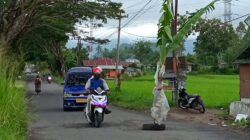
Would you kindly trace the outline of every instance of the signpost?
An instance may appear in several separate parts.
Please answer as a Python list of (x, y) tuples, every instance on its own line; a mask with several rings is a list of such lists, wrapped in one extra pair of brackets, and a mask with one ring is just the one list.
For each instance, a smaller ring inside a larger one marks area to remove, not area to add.
[(249, 29), (250, 27), (250, 16), (248, 16), (245, 20), (244, 22), (248, 25)]

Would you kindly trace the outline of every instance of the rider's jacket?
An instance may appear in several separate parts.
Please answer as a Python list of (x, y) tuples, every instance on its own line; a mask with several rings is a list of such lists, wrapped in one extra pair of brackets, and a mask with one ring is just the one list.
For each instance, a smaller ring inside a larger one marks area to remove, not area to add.
[(85, 89), (94, 90), (98, 88), (99, 87), (103, 90), (109, 90), (109, 88), (105, 80), (101, 78), (92, 78), (94, 77), (90, 78), (87, 82), (85, 86)]

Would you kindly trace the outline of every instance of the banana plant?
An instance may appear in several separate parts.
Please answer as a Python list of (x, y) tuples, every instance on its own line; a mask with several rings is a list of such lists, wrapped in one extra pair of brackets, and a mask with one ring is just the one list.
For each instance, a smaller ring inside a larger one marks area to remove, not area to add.
[(214, 4), (219, 0), (215, 0), (210, 3), (206, 6), (205, 7), (198, 10), (194, 13), (190, 14), (187, 21), (182, 24), (176, 34), (172, 34), (172, 23), (174, 19), (174, 17), (173, 13), (171, 9), (171, 5), (173, 2), (173, 0), (164, 0), (162, 6), (162, 15), (159, 20), (158, 29), (159, 27), (158, 33), (158, 37), (157, 46), (159, 47), (160, 51), (160, 59), (157, 65), (157, 69), (154, 77), (155, 79), (155, 86), (153, 91), (154, 95), (153, 107), (151, 109), (151, 114), (154, 119), (154, 123), (160, 125), (166, 117), (169, 109), (169, 107), (163, 88), (163, 83), (162, 79), (165, 71), (165, 67), (164, 63), (168, 54), (174, 50), (180, 48), (183, 41), (183, 40), (191, 29), (194, 24), (200, 19), (203, 14), (208, 13), (214, 10), (215, 9)]
[(164, 0), (162, 7), (164, 7), (162, 9), (163, 13), (159, 21), (158, 40), (157, 45), (160, 49), (160, 60), (161, 64), (163, 64), (168, 53), (180, 47), (183, 40), (187, 34), (190, 30), (193, 25), (197, 22), (204, 13), (208, 13), (215, 9), (214, 4), (219, 0), (215, 0), (213, 1), (203, 8), (199, 9), (197, 12), (190, 14), (187, 21), (180, 27), (176, 35), (172, 35), (172, 22), (174, 19), (173, 13), (171, 9), (171, 5), (173, 0)]

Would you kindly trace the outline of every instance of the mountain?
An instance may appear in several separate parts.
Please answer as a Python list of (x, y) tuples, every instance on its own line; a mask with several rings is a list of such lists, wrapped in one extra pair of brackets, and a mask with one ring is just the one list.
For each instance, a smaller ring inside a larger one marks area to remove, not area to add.
[[(197, 40), (194, 38), (190, 38), (186, 39), (186, 40), (184, 44), (185, 50), (185, 54), (189, 53), (192, 54), (194, 53), (194, 45), (193, 43)], [(102, 45), (103, 47), (111, 49), (116, 47), (117, 43), (117, 39), (116, 38), (112, 38), (108, 44)], [(120, 44), (132, 44), (139, 39), (134, 39), (123, 37), (122, 39), (121, 37)], [(76, 47), (77, 41), (78, 40), (68, 40), (67, 44), (66, 45), (67, 48), (72, 48)], [(156, 42), (156, 40), (155, 40), (151, 40), (149, 41)], [(87, 45), (86, 43), (85, 46)]]

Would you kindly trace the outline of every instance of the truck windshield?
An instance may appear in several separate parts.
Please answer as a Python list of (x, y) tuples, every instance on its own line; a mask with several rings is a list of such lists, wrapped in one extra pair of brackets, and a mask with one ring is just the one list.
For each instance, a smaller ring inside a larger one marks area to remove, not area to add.
[(72, 73), (68, 75), (66, 83), (67, 86), (84, 86), (86, 83), (89, 77), (89, 75), (87, 75), (84, 73)]

